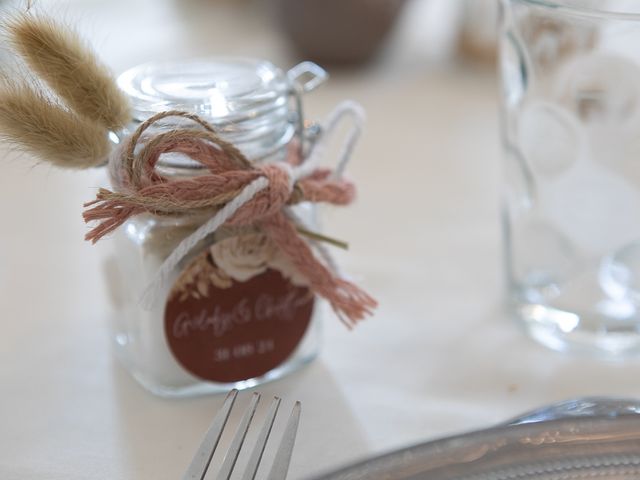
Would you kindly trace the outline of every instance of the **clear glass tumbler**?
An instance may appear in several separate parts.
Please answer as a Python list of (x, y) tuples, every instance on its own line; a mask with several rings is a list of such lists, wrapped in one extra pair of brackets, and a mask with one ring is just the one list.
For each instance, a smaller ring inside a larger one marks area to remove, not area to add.
[(512, 307), (529, 334), (541, 343), (558, 350), (580, 350), (615, 356), (640, 353), (640, 1), (572, 0), (501, 0), (500, 67), (502, 82), (502, 137), (505, 151), (503, 213), (507, 273)]

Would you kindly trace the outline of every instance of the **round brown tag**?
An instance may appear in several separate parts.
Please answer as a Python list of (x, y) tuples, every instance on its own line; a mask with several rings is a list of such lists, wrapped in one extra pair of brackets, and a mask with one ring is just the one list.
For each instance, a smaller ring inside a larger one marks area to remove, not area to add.
[(232, 276), (217, 264), (210, 248), (195, 258), (181, 274), (170, 293), (165, 309), (165, 331), (169, 346), (177, 361), (190, 373), (204, 380), (226, 383), (241, 381), (263, 375), (280, 365), (292, 354), (307, 330), (313, 312), (314, 298), (308, 287), (295, 285), (278, 270), (269, 266), (252, 266), (251, 274), (246, 274), (246, 269)]

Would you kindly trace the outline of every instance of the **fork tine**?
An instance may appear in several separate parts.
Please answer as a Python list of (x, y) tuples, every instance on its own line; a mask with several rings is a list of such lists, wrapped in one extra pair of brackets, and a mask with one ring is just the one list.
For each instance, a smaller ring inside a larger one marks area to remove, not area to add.
[(217, 478), (221, 480), (229, 480), (238, 457), (241, 448), (244, 442), (246, 435), (260, 399), (260, 394), (254, 392), (249, 406), (242, 419), (223, 462), (220, 472)]
[(264, 452), (266, 444), (271, 432), (277, 412), (281, 403), (281, 399), (275, 396), (274, 398), (265, 419), (257, 440), (248, 462), (247, 466), (243, 475), (242, 480), (254, 480)]
[(183, 480), (203, 480), (212, 458), (214, 452), (218, 444), (223, 430), (227, 422), (230, 413), (238, 393), (238, 390), (232, 390), (227, 396), (222, 408), (215, 417), (209, 429), (183, 477)]
[(301, 402), (296, 402), (291, 415), (285, 428), (285, 430), (278, 449), (276, 455), (273, 465), (267, 480), (286, 480), (288, 470), (294, 446), (301, 410)]

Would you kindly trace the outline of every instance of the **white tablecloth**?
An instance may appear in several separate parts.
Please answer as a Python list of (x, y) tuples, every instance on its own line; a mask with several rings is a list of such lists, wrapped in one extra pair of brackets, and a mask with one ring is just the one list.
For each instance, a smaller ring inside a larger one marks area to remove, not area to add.
[[(369, 125), (348, 173), (359, 183), (359, 200), (353, 208), (326, 211), (326, 232), (351, 242), (350, 252), (339, 255), (343, 265), (381, 302), (376, 316), (349, 333), (333, 317), (326, 320), (323, 354), (315, 363), (290, 377), (259, 388), (266, 395), (283, 395), (287, 408), (300, 399), (304, 412), (290, 477), (295, 480), (379, 452), (457, 432), (487, 426), (543, 404), (582, 395), (640, 396), (639, 362), (613, 363), (553, 353), (526, 339), (504, 312), (498, 201), (500, 166), (495, 78), (491, 68), (474, 68), (438, 58), (422, 30), (398, 31), (379, 62), (363, 70), (335, 73), (329, 84), (307, 98), (308, 114), (320, 118), (339, 100), (353, 97), (367, 107)], [(223, 398), (215, 396), (172, 401), (155, 397), (140, 388), (112, 358), (107, 330), (109, 307), (101, 272), (104, 250), (84, 242), (81, 204), (95, 196), (96, 173), (62, 172), (1, 148), (0, 154), (0, 477), (4, 479), (140, 479), (179, 478)], [(248, 2), (144, 0), (137, 2), (91, 0), (68, 3), (66, 17), (82, 20), (82, 26), (108, 63), (118, 71), (145, 60), (209, 54), (241, 54), (270, 58), (284, 67), (292, 64), (283, 42), (264, 13), (251, 14)], [(415, 12), (404, 23), (416, 26)]]

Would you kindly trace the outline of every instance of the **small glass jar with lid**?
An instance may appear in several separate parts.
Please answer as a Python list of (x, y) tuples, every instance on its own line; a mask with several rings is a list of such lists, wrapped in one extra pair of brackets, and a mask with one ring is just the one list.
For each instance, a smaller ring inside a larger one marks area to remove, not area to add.
[[(209, 219), (204, 214), (175, 216), (143, 214), (130, 218), (114, 235), (115, 267), (109, 275), (115, 306), (113, 325), (115, 344), (119, 358), (141, 384), (153, 393), (165, 396), (184, 396), (246, 388), (283, 376), (310, 361), (317, 355), (319, 347), (319, 321), (323, 306), (269, 240), (257, 230), (220, 229), (190, 253), (173, 273), (167, 289), (151, 308), (142, 307), (140, 299), (164, 261), (180, 242)], [(117, 134), (116, 142), (133, 132), (139, 124), (159, 112), (177, 110), (194, 113), (211, 124), (222, 139), (232, 143), (252, 162), (279, 162), (285, 160), (287, 149), (295, 145), (306, 154), (319, 130), (313, 126), (305, 128), (301, 97), (325, 81), (327, 73), (313, 63), (305, 62), (286, 72), (265, 61), (232, 57), (162, 64), (144, 64), (123, 73), (117, 82), (131, 100), (134, 122), (127, 130)], [(156, 167), (168, 178), (189, 178), (204, 174), (203, 166), (179, 154), (165, 154)], [(317, 232), (316, 210), (309, 202), (293, 206), (295, 216)]]

